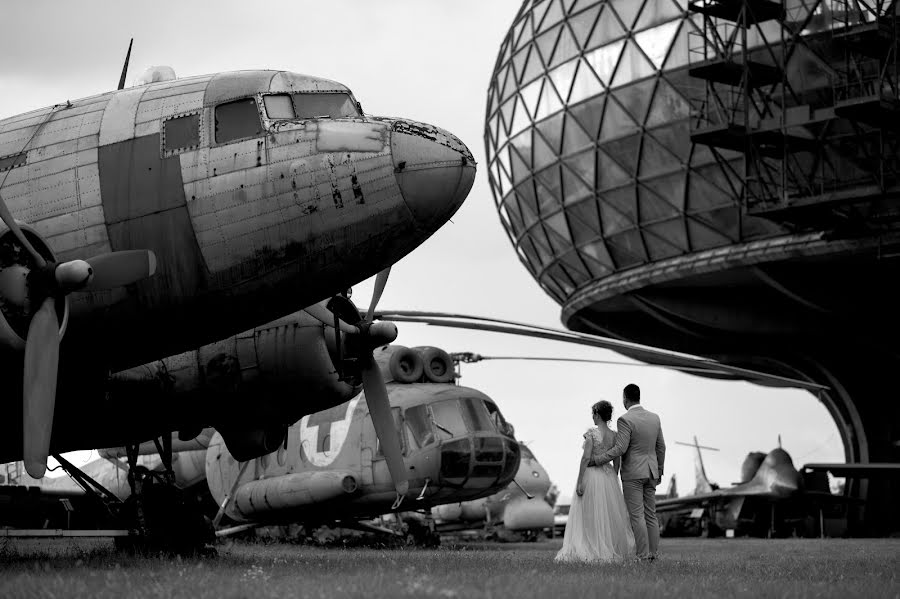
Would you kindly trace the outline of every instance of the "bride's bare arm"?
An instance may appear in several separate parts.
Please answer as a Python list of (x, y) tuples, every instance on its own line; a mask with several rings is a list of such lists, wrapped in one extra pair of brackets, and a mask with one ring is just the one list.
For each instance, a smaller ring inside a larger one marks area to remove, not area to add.
[(615, 474), (618, 475), (619, 471), (620, 471), (621, 461), (621, 457), (617, 457), (613, 459), (613, 465)]
[(579, 496), (583, 495), (584, 491), (583, 480), (584, 474), (592, 455), (593, 440), (590, 435), (585, 435), (585, 440), (583, 454), (580, 463), (579, 473), (576, 488), (576, 494)]

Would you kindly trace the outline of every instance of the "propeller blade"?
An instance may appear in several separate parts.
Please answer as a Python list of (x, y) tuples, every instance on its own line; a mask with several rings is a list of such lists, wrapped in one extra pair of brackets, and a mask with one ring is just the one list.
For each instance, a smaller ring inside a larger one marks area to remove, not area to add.
[(38, 479), (42, 478), (45, 472), (53, 424), (59, 353), (59, 329), (54, 297), (47, 297), (31, 320), (26, 341), (24, 367), (23, 402), (23, 457), (26, 470), (31, 477)]
[(8, 209), (2, 197), (0, 197), (0, 218), (25, 248), (37, 263), (40, 268), (44, 268), (48, 262), (39, 254), (25, 236)]
[[(326, 306), (324, 301), (304, 308), (304, 311), (312, 317), (326, 325), (330, 326), (334, 326), (335, 316)], [(342, 320), (338, 319), (339, 326), (341, 331), (348, 334), (358, 334), (360, 329), (348, 324)]]
[(156, 256), (151, 250), (128, 250), (108, 253), (93, 257), (86, 260), (93, 270), (93, 277), (85, 288), (89, 290), (100, 290), (123, 286), (140, 281), (153, 275), (156, 270)]
[(374, 312), (382, 295), (389, 277), (391, 269), (391, 267), (387, 267), (387, 268), (379, 272), (376, 278), (375, 286), (366, 318), (366, 322), (372, 322)]
[(362, 372), (364, 391), (371, 418), (385, 457), (389, 471), (397, 492), (400, 496), (404, 496), (408, 490), (408, 481), (399, 438), (392, 415), (388, 392), (380, 370), (374, 359), (369, 356), (368, 361)]

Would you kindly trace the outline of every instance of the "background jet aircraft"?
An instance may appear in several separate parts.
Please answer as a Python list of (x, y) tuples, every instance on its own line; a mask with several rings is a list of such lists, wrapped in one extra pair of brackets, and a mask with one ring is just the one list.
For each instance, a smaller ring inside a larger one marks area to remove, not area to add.
[[(766, 454), (759, 452), (750, 452), (741, 466), (742, 481), (731, 487), (720, 488), (707, 480), (702, 463), (701, 447), (697, 446), (697, 484), (695, 494), (657, 501), (657, 510), (666, 521), (666, 530), (670, 535), (686, 530), (710, 536), (720, 536), (727, 530), (734, 530), (736, 534), (748, 534), (756, 536), (770, 536), (804, 531), (807, 519), (822, 520), (816, 511), (835, 505), (845, 505), (850, 501), (842, 496), (832, 494), (829, 489), (827, 478), (804, 478), (795, 467), (789, 453), (779, 447)], [(817, 521), (813, 527), (819, 527), (822, 523)]]
[[(145, 405), (106, 410), (104, 395), (107, 373), (201, 346), (268, 321), (340, 291), (387, 268), (424, 241), (456, 211), (472, 186), (476, 166), (467, 147), (450, 133), (423, 123), (366, 116), (350, 90), (337, 82), (281, 71), (245, 71), (174, 79), (162, 71), (144, 85), (59, 104), (0, 121), (0, 293), (0, 344), (9, 350), (0, 363), (0, 374), (8, 386), (3, 409), (23, 426), (9, 426), (0, 440), (0, 461), (22, 458), (31, 476), (41, 477), (48, 453), (83, 448), (127, 445), (170, 433), (178, 423), (161, 416), (144, 425)], [(177, 406), (165, 401), (153, 407), (161, 414), (177, 413)]]

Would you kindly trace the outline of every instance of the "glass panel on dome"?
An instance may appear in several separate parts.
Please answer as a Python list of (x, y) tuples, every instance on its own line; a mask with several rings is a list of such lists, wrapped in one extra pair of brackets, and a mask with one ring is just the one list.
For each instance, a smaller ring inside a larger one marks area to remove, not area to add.
[(539, 54), (536, 49), (532, 49), (524, 74), (520, 74), (519, 84), (523, 85), (533, 80), (545, 72), (545, 67)]
[(598, 263), (606, 266), (612, 269), (615, 269), (615, 265), (603, 240), (591, 243), (587, 244), (580, 248), (580, 252), (584, 255), (589, 257)]
[(676, 3), (671, 0), (653, 0), (647, 2), (638, 20), (634, 30), (639, 31), (679, 17), (683, 15), (683, 11)]
[(560, 259), (566, 271), (576, 284), (577, 287), (589, 282), (592, 278), (587, 269), (576, 252), (570, 252), (563, 255)]
[(649, 134), (645, 132), (641, 156), (639, 174), (641, 178), (653, 177), (657, 175), (682, 169), (682, 163), (676, 156), (666, 149)]
[[(512, 172), (510, 174), (515, 185), (530, 176), (531, 172), (530, 162), (531, 163), (530, 147), (526, 148), (527, 153), (524, 157), (511, 143), (508, 147), (509, 151), (510, 164)], [(525, 133), (531, 138), (530, 132)]]
[[(592, 229), (579, 219), (574, 217), (569, 209), (567, 209), (570, 227), (574, 243), (578, 245), (596, 240), (601, 237), (601, 233)], [(596, 207), (593, 202), (589, 202), (595, 212), (596, 212)]]
[(582, 46), (586, 49), (591, 49), (608, 43), (613, 40), (619, 39), (625, 36), (626, 32), (612, 11), (606, 8), (601, 14), (588, 42)]
[(602, 85), (593, 72), (583, 61), (580, 61), (575, 79), (573, 83), (569, 101), (570, 104), (576, 103), (588, 98), (594, 97), (602, 93), (604, 89)]
[(684, 211), (685, 195), (686, 171), (681, 171), (672, 174), (657, 178), (642, 181), (642, 184), (653, 191), (661, 198), (665, 199), (665, 201), (680, 213)]
[(526, 236), (519, 241), (519, 246), (527, 257), (528, 261), (532, 268), (538, 269), (540, 264), (536, 251), (530, 239)]
[(563, 109), (563, 105), (550, 79), (545, 77), (545, 82), (536, 111), (535, 120), (541, 120), (552, 114), (556, 113)]
[(680, 21), (671, 21), (655, 28), (644, 31), (635, 35), (635, 40), (641, 48), (650, 59), (656, 68), (661, 68), (667, 56), (674, 37), (680, 25)]
[(555, 66), (568, 60), (579, 54), (580, 50), (567, 26), (563, 25), (561, 34), (551, 62), (551, 66)]
[[(559, 194), (560, 190), (552, 192), (542, 185), (536, 182), (535, 187), (538, 203), (539, 211), (539, 215), (542, 216), (557, 210), (562, 206)], [(558, 177), (558, 167), (554, 166), (547, 170), (556, 172)]]
[(560, 151), (563, 129), (563, 123), (564, 113), (560, 113), (550, 118), (537, 123), (536, 128), (540, 131), (544, 138), (557, 153)]
[(580, 10), (581, 6), (578, 6), (578, 0), (564, 0), (564, 7), (566, 12), (570, 13), (577, 6)]
[(735, 241), (739, 240), (740, 208), (735, 205), (718, 208), (707, 212), (692, 214), (690, 218), (701, 221)]
[(591, 183), (594, 181), (594, 172), (595, 164), (594, 153), (593, 148), (589, 150), (573, 156), (569, 156), (564, 159), (564, 163), (577, 174), (586, 182)]
[(511, 65), (508, 65), (505, 69), (504, 73), (500, 76), (503, 78), (503, 90), (500, 96), (501, 102), (505, 101), (513, 95), (516, 88), (515, 74), (514, 73)]
[(545, 265), (549, 263), (553, 260), (553, 254), (550, 248), (549, 242), (546, 237), (546, 234), (541, 226), (538, 225), (531, 228), (527, 234), (531, 239), (539, 258), (541, 264)]
[(608, 85), (612, 77), (616, 65), (619, 60), (621, 52), (626, 42), (620, 41), (596, 49), (586, 54), (584, 58), (591, 66), (601, 81)]
[(557, 26), (552, 29), (541, 34), (535, 40), (536, 46), (545, 65), (549, 65), (552, 57), (553, 52), (560, 34), (561, 26)]
[(533, 18), (535, 33), (542, 31), (541, 24), (551, 4), (552, 0), (536, 0), (533, 5), (531, 11)]
[(564, 166), (562, 169), (564, 200), (564, 204), (567, 205), (576, 202), (594, 194), (593, 188), (586, 183), (577, 175), (571, 170)]
[(687, 65), (689, 61), (688, 36), (690, 26), (686, 20), (682, 25), (675, 37), (667, 60), (665, 64), (665, 70), (673, 70)]
[(594, 144), (594, 140), (583, 130), (574, 118), (568, 117), (565, 123), (565, 133), (563, 139), (562, 155), (566, 155), (577, 152)]
[(596, 186), (598, 190), (610, 189), (621, 186), (631, 181), (632, 177), (604, 152), (597, 148), (596, 155), (596, 167), (597, 181)]
[(527, 110), (529, 115), (533, 116), (535, 113), (541, 89), (543, 83), (543, 79), (539, 79), (524, 87), (520, 92), (523, 104)]
[[(515, 107), (518, 102), (518, 96), (514, 96), (501, 106), (500, 113), (502, 116), (507, 129), (511, 124)], [(509, 130), (505, 131), (506, 136), (509, 136)]]
[[(644, 0), (608, 0), (607, 6), (613, 8), (621, 20), (624, 26), (628, 30), (633, 30), (633, 26), (638, 12), (644, 3)], [(660, 1), (658, 0), (651, 0), (651, 3)]]
[(551, 0), (551, 3), (543, 20), (540, 26), (540, 30), (546, 30), (563, 19), (564, 11), (560, 0)]
[(570, 241), (571, 238), (566, 220), (564, 211), (559, 211), (551, 216), (544, 218), (544, 222), (545, 226), (561, 237)]
[(599, 206), (604, 235), (607, 236), (626, 230), (635, 228), (633, 221), (602, 199), (599, 202)]
[(580, 61), (576, 60), (572, 60), (556, 68), (548, 73), (548, 75), (560, 95), (561, 99), (565, 102), (567, 98), (574, 79), (576, 69)]
[(529, 12), (522, 22), (521, 29), (521, 33), (517, 40), (515, 48), (517, 50), (528, 44), (533, 39), (532, 16), (530, 12)]
[(637, 124), (621, 107), (618, 103), (612, 99), (608, 99), (606, 103), (606, 108), (601, 127), (599, 138), (601, 142), (606, 140), (618, 138), (630, 134), (639, 129)]
[(520, 51), (515, 55), (513, 56), (512, 63), (515, 72), (520, 79), (524, 74), (525, 68), (533, 48), (529, 46)]
[(553, 149), (542, 137), (535, 129), (533, 137), (533, 170), (537, 171), (545, 167), (559, 159), (558, 151)]
[(596, 138), (599, 134), (600, 124), (603, 117), (603, 110), (606, 99), (606, 95), (591, 98), (585, 102), (569, 108), (569, 115), (577, 120), (582, 127), (591, 137)]
[(631, 230), (613, 236), (606, 239), (608, 249), (619, 269), (645, 263), (646, 259), (643, 243), (641, 238), (637, 231)]
[(690, 108), (688, 103), (664, 78), (659, 81), (649, 112), (646, 123), (646, 127), (652, 127), (657, 125), (688, 118), (690, 112)]
[(575, 289), (574, 284), (569, 276), (562, 267), (561, 263), (557, 263), (547, 269), (547, 276), (551, 277), (553, 280), (561, 286), (566, 296), (570, 295)]
[(618, 140), (607, 143), (601, 146), (604, 151), (624, 168), (632, 177), (636, 175), (638, 163), (638, 156), (640, 145), (640, 135), (633, 135)]
[(649, 102), (653, 97), (653, 90), (657, 82), (657, 79), (648, 79), (639, 83), (621, 88), (610, 94), (618, 100), (621, 105), (634, 119), (636, 123), (643, 123), (646, 117)]
[(697, 172), (691, 171), (689, 178), (688, 192), (686, 198), (687, 206), (686, 210), (690, 213), (701, 212), (706, 211), (712, 208), (726, 205), (731, 205), (736, 201), (729, 193), (712, 184)]
[[(631, 228), (637, 227), (637, 212), (636, 189), (634, 186), (629, 186), (614, 190), (601, 193), (601, 201), (611, 207), (628, 220)], [(601, 206), (601, 218), (603, 218), (603, 211)], [(606, 234), (611, 233), (604, 228)], [(604, 227), (606, 224), (604, 220)]]
[(685, 225), (681, 218), (671, 220), (642, 227), (645, 233), (644, 237), (651, 260), (655, 261), (677, 256), (688, 252)]
[(517, 104), (517, 106), (510, 127), (509, 135), (512, 137), (516, 135), (531, 126), (532, 121), (528, 112), (525, 108), (521, 99)]
[[(599, 237), (602, 231), (597, 203), (593, 198), (567, 207), (566, 211), (570, 219), (570, 223), (573, 228), (573, 232), (576, 224), (580, 224), (588, 231), (589, 239)], [(581, 242), (576, 239), (576, 244)]]
[(524, 185), (516, 188), (516, 194), (520, 201), (519, 205), (520, 207), (525, 229), (532, 227), (538, 221), (537, 214), (536, 200), (533, 189), (533, 183), (530, 181)]
[(626, 44), (612, 83), (611, 87), (615, 87), (627, 84), (651, 75), (655, 72), (650, 62), (646, 59), (633, 40), (629, 40)]
[(552, 248), (555, 255), (559, 255), (571, 250), (573, 246), (568, 228), (565, 218), (565, 213), (561, 211), (544, 220), (544, 227)]
[(555, 202), (559, 204), (559, 199), (561, 188), (561, 184), (559, 170), (559, 166), (554, 166), (537, 173), (535, 177), (537, 182), (536, 189), (540, 199), (540, 194), (542, 189), (546, 190), (553, 197)]
[(735, 242), (716, 230), (703, 223), (698, 221), (689, 216), (686, 220), (688, 233), (690, 241), (690, 245), (693, 251), (730, 245)]
[(668, 197), (683, 197), (684, 173), (679, 173), (680, 181), (671, 181), (672, 189), (664, 191), (663, 195), (659, 195), (647, 187), (639, 185), (637, 189), (639, 208), (640, 223), (650, 223), (675, 217), (680, 216), (681, 211), (667, 201)]
[(679, 161), (684, 164), (688, 164), (690, 149), (690, 125), (686, 119), (668, 126), (660, 127), (648, 131), (663, 147), (675, 154)]
[(512, 226), (514, 230), (514, 237), (517, 237), (523, 230), (523, 221), (516, 194), (511, 192), (504, 201), (504, 204)]
[(603, 5), (599, 2), (587, 10), (569, 18), (568, 23), (572, 30), (576, 41), (579, 46), (583, 48), (587, 46), (587, 40), (592, 30)]

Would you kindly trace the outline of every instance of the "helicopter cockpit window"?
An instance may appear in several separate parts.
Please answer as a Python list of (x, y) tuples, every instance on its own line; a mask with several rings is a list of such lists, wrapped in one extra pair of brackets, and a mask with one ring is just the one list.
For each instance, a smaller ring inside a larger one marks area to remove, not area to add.
[(520, 445), (521, 456), (523, 459), (527, 459), (534, 460), (535, 458), (531, 451), (528, 447), (524, 445)]
[(509, 436), (514, 436), (514, 432), (512, 426), (507, 423), (500, 412), (497, 406), (492, 402), (484, 402), (490, 417), (497, 431)]
[(263, 96), (266, 113), (269, 119), (293, 119), (295, 116), (292, 99), (289, 94), (276, 94)]
[(460, 410), (460, 405), (458, 400), (452, 399), (437, 402), (431, 405), (433, 417), (433, 422), (438, 431), (439, 438), (446, 439), (466, 435), (468, 431)]
[(251, 98), (247, 98), (218, 105), (215, 109), (215, 143), (222, 143), (252, 137), (261, 136), (263, 132), (255, 99)]
[(406, 409), (405, 416), (406, 427), (410, 433), (411, 442), (415, 444), (419, 449), (435, 442), (436, 439), (432, 427), (430, 418), (425, 405), (420, 405)]
[(293, 94), (294, 109), (296, 118), (301, 119), (350, 117), (359, 116), (359, 110), (349, 94), (341, 92), (315, 92), (313, 93), (297, 93)]
[(495, 429), (483, 401), (479, 399), (466, 398), (461, 400), (461, 406), (464, 419), (470, 431), (494, 431)]

